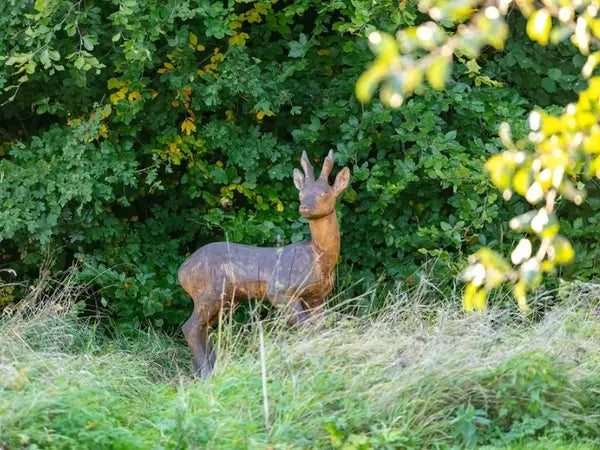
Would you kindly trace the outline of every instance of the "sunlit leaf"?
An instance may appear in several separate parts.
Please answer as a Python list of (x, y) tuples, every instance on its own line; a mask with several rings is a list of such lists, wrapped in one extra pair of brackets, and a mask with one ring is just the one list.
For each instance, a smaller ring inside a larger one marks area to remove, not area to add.
[(487, 294), (487, 290), (485, 289), (478, 289), (473, 296), (473, 305), (474, 309), (478, 311), (482, 311), (484, 310), (486, 306)]
[(358, 100), (364, 103), (368, 102), (371, 98), (379, 82), (385, 77), (387, 70), (385, 65), (376, 62), (366, 71), (359, 77), (355, 87), (355, 92)]
[(574, 258), (575, 254), (573, 249), (569, 241), (565, 238), (557, 234), (552, 241), (551, 246), (553, 250), (550, 255), (552, 260), (557, 264), (566, 264), (571, 262)]
[(549, 12), (545, 9), (539, 9), (529, 16), (526, 28), (526, 32), (531, 39), (543, 45), (547, 44), (552, 24), (552, 20)]
[(530, 171), (529, 167), (524, 167), (517, 170), (514, 175), (512, 181), (512, 185), (515, 191), (520, 195), (524, 197), (526, 193), (530, 186), (531, 177), (530, 175)]
[(530, 309), (527, 303), (526, 295), (527, 287), (523, 281), (518, 281), (513, 287), (513, 295), (517, 301), (519, 309), (523, 312), (528, 312)]
[(510, 188), (511, 184), (511, 178), (513, 174), (514, 163), (509, 160), (504, 153), (491, 156), (485, 164), (485, 169), (490, 173), (493, 184), (497, 187), (502, 190)]
[(442, 90), (445, 86), (448, 77), (450, 72), (450, 67), (451, 61), (444, 57), (439, 57), (429, 66), (426, 72), (428, 82), (434, 89), (438, 90)]
[(510, 266), (506, 260), (498, 253), (488, 248), (485, 247), (478, 250), (473, 256), (476, 260), (477, 259), (482, 262), (484, 266), (488, 267), (492, 267), (497, 270), (501, 272), (506, 272), (510, 270)]
[(474, 311), (474, 297), (478, 289), (478, 287), (469, 282), (465, 288), (463, 295), (463, 308), (466, 313)]
[(194, 123), (190, 118), (186, 118), (182, 124), (181, 125), (181, 131), (186, 133), (186, 135), (190, 135), (192, 132), (196, 131), (196, 127)]

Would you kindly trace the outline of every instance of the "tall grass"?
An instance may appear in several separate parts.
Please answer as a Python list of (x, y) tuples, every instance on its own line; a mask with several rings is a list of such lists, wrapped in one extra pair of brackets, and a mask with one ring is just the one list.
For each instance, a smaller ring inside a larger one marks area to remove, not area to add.
[[(409, 291), (396, 291), (383, 312), (358, 319), (343, 314), (344, 308), (329, 310), (325, 329), (311, 325), (292, 329), (278, 318), (264, 324), (264, 344), (261, 348), (257, 323), (234, 327), (226, 316), (214, 337), (220, 357), (214, 378), (201, 382), (190, 378), (189, 354), (182, 340), (149, 329), (131, 338), (113, 330), (100, 330), (94, 321), (77, 318), (72, 300), (78, 296), (77, 287), (68, 279), (52, 287), (50, 296), (40, 285), (16, 308), (0, 320), (0, 448), (332, 448), (436, 448), (484, 446), (504, 448), (598, 448), (600, 444), (600, 329), (597, 318), (599, 290), (591, 284), (573, 288), (564, 301), (535, 323), (495, 310), (466, 316), (453, 306), (432, 307), (432, 288), (424, 283)], [(265, 383), (261, 374), (261, 349), (264, 357)]]

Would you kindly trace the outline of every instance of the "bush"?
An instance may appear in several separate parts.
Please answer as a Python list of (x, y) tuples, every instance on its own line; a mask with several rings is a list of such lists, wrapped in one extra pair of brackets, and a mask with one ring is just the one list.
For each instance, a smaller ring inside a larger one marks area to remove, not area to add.
[[(483, 245), (500, 248), (512, 239), (501, 224), (525, 208), (516, 201), (506, 207), (482, 171), (483, 161), (503, 148), (495, 133), (500, 121), (512, 121), (515, 134), (525, 134), (524, 114), (534, 102), (553, 103), (554, 96), (573, 95), (578, 86), (570, 85), (571, 54), (563, 48), (542, 50), (520, 37), (506, 54), (489, 53), (479, 66), (466, 59), (446, 92), (429, 91), (407, 102), (401, 111), (393, 112), (376, 102), (363, 108), (354, 98), (354, 83), (370, 59), (364, 36), (373, 27), (387, 32), (423, 21), (413, 4), (362, 1), (226, 2), (182, 2), (175, 0), (80, 3), (60, 0), (49, 2), (11, 1), (0, 18), (0, 55), (7, 55), (0, 71), (0, 87), (4, 92), (0, 133), (0, 242), (0, 263), (19, 269), (21, 276), (33, 275), (50, 248), (58, 270), (80, 260), (80, 279), (94, 284), (98, 303), (113, 310), (123, 324), (152, 319), (156, 325), (181, 324), (192, 304), (176, 283), (176, 269), (190, 251), (208, 242), (223, 239), (258, 245), (274, 245), (279, 235), (284, 243), (308, 238), (306, 223), (298, 218), (296, 193), (290, 177), (303, 149), (319, 162), (330, 148), (336, 149), (336, 166), (350, 165), (353, 181), (340, 206), (343, 245), (339, 279), (354, 281), (411, 281), (424, 262), (435, 259), (438, 276), (453, 277), (467, 254)], [(543, 96), (530, 86), (530, 71), (543, 78), (556, 57), (561, 59), (561, 74)], [(576, 249), (591, 248), (596, 239), (586, 232), (597, 220), (598, 211), (593, 205), (570, 235), (581, 238)], [(585, 250), (585, 267), (594, 266), (598, 250)]]

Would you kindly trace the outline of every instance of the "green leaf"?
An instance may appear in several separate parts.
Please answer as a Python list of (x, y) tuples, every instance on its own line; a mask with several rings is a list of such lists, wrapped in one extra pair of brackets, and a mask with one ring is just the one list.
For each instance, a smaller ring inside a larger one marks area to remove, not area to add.
[(307, 39), (305, 34), (301, 33), (298, 41), (293, 41), (289, 42), (289, 49), (288, 56), (292, 58), (299, 58), (304, 56), (307, 50)]
[(34, 9), (39, 12), (44, 12), (45, 8), (46, 8), (47, 0), (36, 0), (34, 5)]
[(86, 50), (91, 51), (94, 49), (94, 44), (92, 40), (88, 37), (83, 37), (83, 44), (86, 49)]
[(25, 69), (28, 74), (32, 74), (35, 73), (35, 70), (37, 66), (37, 64), (35, 61), (31, 60), (24, 65)]
[(542, 79), (541, 84), (545, 91), (549, 92), (550, 93), (556, 92), (556, 85), (554, 81), (550, 78), (546, 78)]
[(84, 68), (83, 67), (85, 63), (85, 59), (81, 56), (80, 56), (75, 59), (74, 66), (75, 67), (78, 69)]
[(40, 61), (45, 69), (48, 69), (50, 66), (51, 68), (51, 63), (48, 49), (45, 49), (41, 52), (40, 57)]
[(562, 73), (560, 69), (556, 68), (552, 68), (548, 70), (548, 75), (552, 80), (556, 81), (560, 79), (562, 75)]

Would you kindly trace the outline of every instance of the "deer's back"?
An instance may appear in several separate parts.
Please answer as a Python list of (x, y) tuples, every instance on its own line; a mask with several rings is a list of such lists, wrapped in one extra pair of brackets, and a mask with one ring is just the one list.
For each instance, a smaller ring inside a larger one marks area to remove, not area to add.
[(309, 297), (322, 294), (322, 278), (316, 269), (314, 249), (309, 241), (275, 248), (269, 247), (256, 247), (226, 242), (215, 242), (202, 247), (192, 254), (182, 265), (179, 270), (179, 281), (183, 288), (194, 297), (194, 293), (201, 291), (205, 292), (209, 291), (214, 295), (224, 294), (231, 297), (250, 297), (274, 299), (288, 296)]

